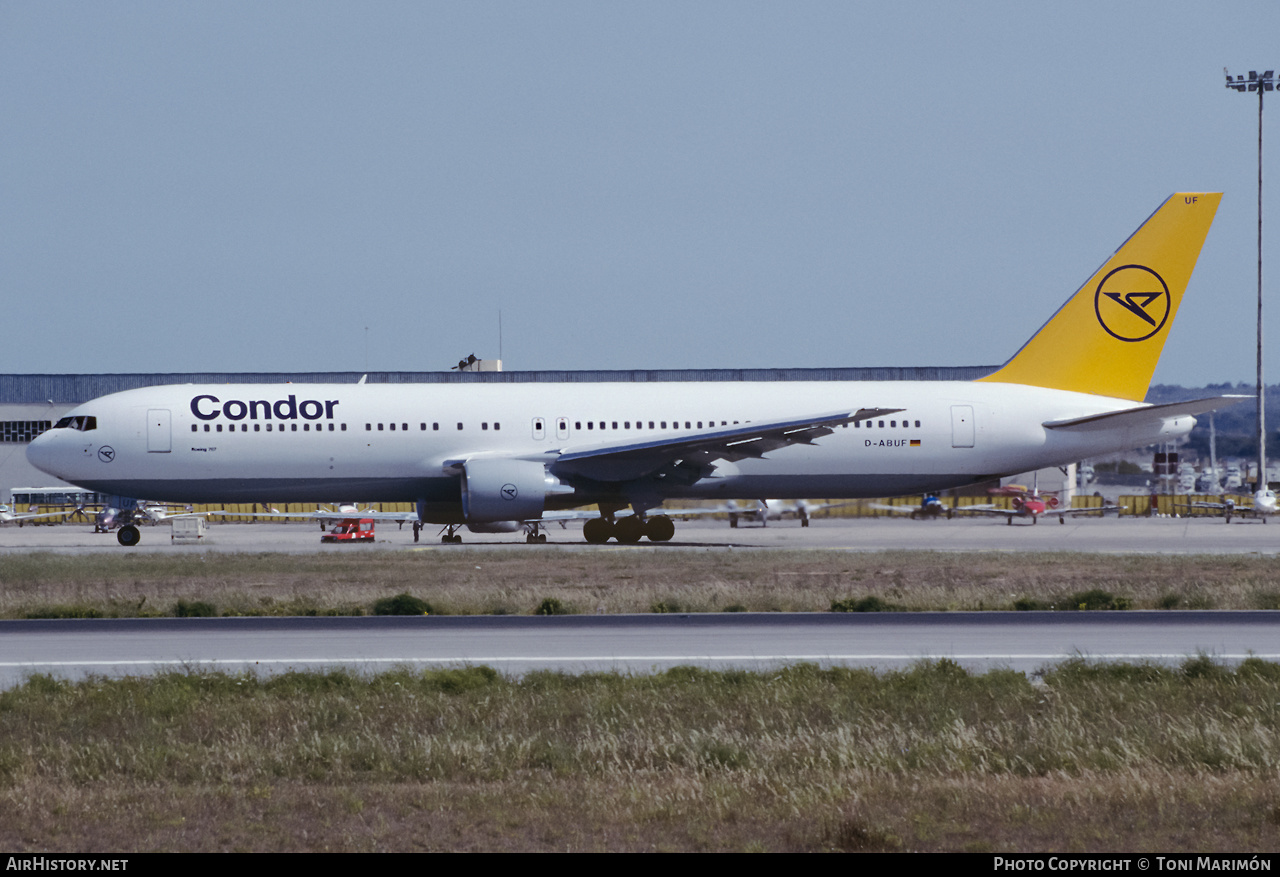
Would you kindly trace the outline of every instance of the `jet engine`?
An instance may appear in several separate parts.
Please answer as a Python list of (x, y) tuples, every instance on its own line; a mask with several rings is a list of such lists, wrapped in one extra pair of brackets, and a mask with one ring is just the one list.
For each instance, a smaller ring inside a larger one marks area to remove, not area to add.
[(462, 491), (463, 516), (468, 523), (477, 522), (517, 521), (537, 519), (542, 516), (547, 494), (570, 493), (574, 490), (548, 473), (543, 463), (534, 461), (482, 458), (468, 461), (463, 466)]

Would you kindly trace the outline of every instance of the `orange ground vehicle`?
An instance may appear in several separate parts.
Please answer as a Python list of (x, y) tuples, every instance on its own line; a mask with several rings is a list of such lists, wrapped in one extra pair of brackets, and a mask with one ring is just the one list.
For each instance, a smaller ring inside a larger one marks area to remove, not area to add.
[(352, 518), (338, 521), (321, 538), (322, 543), (374, 542), (374, 519), (358, 519)]

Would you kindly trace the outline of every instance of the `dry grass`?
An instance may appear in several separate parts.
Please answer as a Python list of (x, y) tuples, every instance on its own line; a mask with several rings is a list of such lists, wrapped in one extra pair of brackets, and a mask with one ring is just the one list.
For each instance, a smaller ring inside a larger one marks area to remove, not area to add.
[(1035, 681), (1005, 670), (974, 676), (945, 660), (890, 674), (802, 666), (768, 674), (677, 669), (653, 676), (535, 674), (513, 681), (483, 668), (379, 675), (294, 674), (268, 679), (207, 674), (66, 683), (39, 676), (0, 698), (0, 845), (12, 850), (842, 850), (1269, 851), (1280, 842), (1280, 797), (1273, 782), (1280, 763), (1280, 666), (1252, 660), (1233, 670), (1196, 658), (1179, 668), (1068, 663)]
[(649, 612), (661, 607), (676, 611), (828, 611), (833, 601), (873, 596), (909, 610), (1008, 610), (1020, 599), (1062, 605), (1071, 594), (1098, 587), (1126, 599), (1133, 608), (1280, 609), (1280, 591), (1273, 559), (1250, 556), (1159, 557), (1076, 554), (957, 554), (922, 552), (851, 553), (828, 551), (566, 551), (458, 550), (366, 555), (90, 555), (27, 554), (8, 556), (0, 570), (0, 617), (15, 618), (37, 611), (69, 607), (113, 617), (171, 613), (179, 600), (208, 602), (218, 614), (357, 614), (370, 612), (374, 601), (404, 591), (428, 602), (436, 612), (455, 614), (531, 614), (544, 599), (558, 599), (568, 610), (583, 613)]

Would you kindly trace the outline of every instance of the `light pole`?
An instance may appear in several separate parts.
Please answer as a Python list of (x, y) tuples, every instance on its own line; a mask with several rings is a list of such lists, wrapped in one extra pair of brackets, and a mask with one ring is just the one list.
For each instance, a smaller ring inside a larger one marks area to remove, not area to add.
[(1262, 287), (1262, 146), (1263, 94), (1274, 89), (1272, 70), (1265, 71), (1261, 76), (1255, 71), (1249, 71), (1248, 80), (1240, 74), (1234, 80), (1224, 67), (1227, 81), (1225, 86), (1241, 93), (1257, 92), (1259, 101), (1258, 110), (1258, 152), (1257, 291), (1257, 410), (1259, 453), (1259, 473), (1256, 490), (1263, 490), (1267, 488), (1265, 435), (1265, 386), (1263, 378), (1263, 310)]

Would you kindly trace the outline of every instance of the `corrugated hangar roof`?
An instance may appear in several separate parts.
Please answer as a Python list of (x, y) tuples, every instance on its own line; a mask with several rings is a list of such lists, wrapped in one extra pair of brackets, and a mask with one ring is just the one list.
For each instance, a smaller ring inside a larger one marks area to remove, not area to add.
[[(383, 384), (440, 383), (542, 383), (742, 381), (970, 381), (994, 372), (999, 366), (971, 366), (959, 367), (799, 368), (771, 369), (704, 369), (460, 372), (367, 372), (367, 383)], [(94, 374), (50, 374), (0, 375), (0, 404), (79, 403), (111, 393), (143, 387), (168, 384), (281, 383), (357, 383), (363, 372), (239, 373), (206, 373)]]

